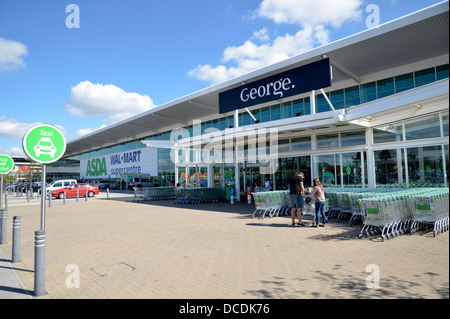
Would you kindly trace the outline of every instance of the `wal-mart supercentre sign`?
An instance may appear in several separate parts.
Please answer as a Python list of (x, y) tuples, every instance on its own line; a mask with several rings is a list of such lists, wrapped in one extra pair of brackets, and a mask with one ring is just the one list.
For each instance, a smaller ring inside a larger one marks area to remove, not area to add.
[(219, 94), (219, 113), (222, 114), (239, 109), (280, 99), (331, 86), (331, 71), (329, 57), (319, 61), (281, 73), (220, 93)]
[(140, 174), (148, 174), (151, 176), (157, 176), (157, 149), (153, 148), (140, 148), (142, 149), (131, 150), (93, 158), (80, 160), (80, 178), (83, 179), (119, 178), (123, 174), (127, 175)]

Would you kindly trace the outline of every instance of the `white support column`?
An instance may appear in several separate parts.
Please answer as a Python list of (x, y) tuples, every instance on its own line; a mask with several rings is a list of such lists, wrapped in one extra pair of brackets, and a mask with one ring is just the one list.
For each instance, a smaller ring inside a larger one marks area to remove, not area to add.
[(236, 201), (240, 202), (240, 177), (239, 164), (237, 160), (236, 159), (235, 168), (235, 197)]
[(364, 155), (364, 151), (361, 151), (361, 182), (363, 188), (365, 188), (366, 187), (365, 182), (365, 163), (364, 165), (365, 160)]
[(311, 114), (316, 114), (316, 110), (315, 95), (315, 90), (312, 90), (310, 96), (310, 104)]
[(372, 146), (373, 144), (373, 132), (371, 128), (366, 129), (366, 139), (368, 147), (367, 152), (367, 164), (368, 170), (367, 168), (368, 176), (368, 187), (373, 188), (377, 187), (376, 186), (375, 165), (374, 151)]
[(235, 110), (234, 117), (234, 128), (238, 128), (239, 126), (239, 117), (238, 110)]
[(207, 165), (207, 187), (213, 187), (213, 175), (212, 177), (213, 173), (212, 165), (213, 164), (209, 163)]

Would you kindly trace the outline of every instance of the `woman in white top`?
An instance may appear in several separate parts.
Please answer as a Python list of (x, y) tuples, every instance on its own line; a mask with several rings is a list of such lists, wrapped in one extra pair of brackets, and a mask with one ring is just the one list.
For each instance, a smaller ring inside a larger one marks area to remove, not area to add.
[[(325, 209), (325, 202), (326, 202), (324, 190), (323, 186), (320, 182), (318, 178), (315, 178), (313, 181), (314, 185), (314, 189), (312, 193), (304, 197), (315, 197), (316, 199), (315, 205), (316, 223), (314, 227), (325, 227), (326, 220)], [(320, 217), (322, 217), (322, 222), (324, 222), (320, 225), (319, 226)]]

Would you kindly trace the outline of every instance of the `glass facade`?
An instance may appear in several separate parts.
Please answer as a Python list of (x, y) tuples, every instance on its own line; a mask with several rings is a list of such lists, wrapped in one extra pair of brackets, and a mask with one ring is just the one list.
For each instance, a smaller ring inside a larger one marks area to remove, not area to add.
[[(287, 179), (299, 169), (309, 170), (309, 178), (318, 177), (327, 185), (359, 185), (368, 183), (367, 160), (367, 144), (376, 146), (391, 142), (393, 146), (386, 149), (377, 149), (373, 150), (375, 184), (396, 183), (415, 183), (420, 179), (424, 183), (428, 180), (439, 183), (448, 182), (448, 142), (441, 145), (432, 145), (403, 148), (400, 144), (406, 141), (416, 141), (420, 144), (422, 140), (444, 137), (448, 137), (448, 111), (438, 113), (387, 124), (371, 128), (373, 140), (366, 140), (366, 130), (341, 131), (332, 133), (309, 134), (280, 139), (278, 143), (279, 160), (278, 170), (271, 179), (275, 178), (275, 189), (286, 189)], [(449, 77), (449, 64), (433, 67), (332, 91), (326, 93), (335, 109), (349, 108), (422, 86)], [(152, 177), (162, 186), (172, 185), (176, 180), (185, 182), (189, 186), (204, 186), (207, 181), (207, 165), (195, 165), (191, 163), (203, 160), (193, 151), (188, 152), (187, 162), (175, 168), (168, 149), (158, 149), (158, 176)], [(253, 117), (245, 111), (240, 112), (238, 119), (239, 126), (255, 125), (255, 119), (263, 123), (311, 114), (310, 96), (250, 110)], [(142, 139), (159, 140), (170, 140), (170, 132), (163, 132), (140, 139), (80, 155), (79, 159), (87, 159), (147, 147), (140, 142)], [(200, 128), (195, 128), (191, 125), (185, 127), (190, 137), (196, 136), (211, 128), (222, 130), (234, 127), (234, 115), (229, 115), (201, 122)], [(212, 186), (224, 185), (235, 182), (234, 164), (214, 164), (210, 169)], [(263, 182), (263, 175), (257, 164), (253, 167), (242, 168), (251, 184)], [(319, 93), (315, 96), (317, 113), (330, 111), (330, 106), (323, 95)], [(243, 155), (248, 156), (248, 149), (243, 149)], [(245, 186), (242, 175), (239, 180)]]

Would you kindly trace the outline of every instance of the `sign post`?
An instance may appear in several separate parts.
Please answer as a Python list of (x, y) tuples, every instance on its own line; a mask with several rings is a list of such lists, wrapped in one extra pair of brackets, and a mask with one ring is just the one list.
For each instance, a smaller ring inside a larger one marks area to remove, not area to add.
[(0, 185), (0, 209), (2, 209), (3, 187), (3, 176), (4, 174), (8, 174), (14, 167), (14, 162), (12, 158), (6, 155), (0, 155), (0, 174), (1, 178)]
[(4, 183), (3, 175), (9, 173), (14, 167), (14, 162), (10, 156), (4, 155), (0, 155), (0, 244), (6, 244), (7, 212), (7, 208), (3, 209), (3, 181)]
[(62, 132), (55, 126), (48, 124), (39, 124), (30, 128), (25, 134), (22, 141), (23, 150), (28, 157), (34, 161), (42, 164), (41, 210), (40, 230), (35, 232), (35, 283), (34, 290), (35, 296), (41, 296), (45, 294), (45, 209), (47, 193), (46, 190), (46, 165), (58, 161), (64, 155), (66, 148), (66, 141)]

